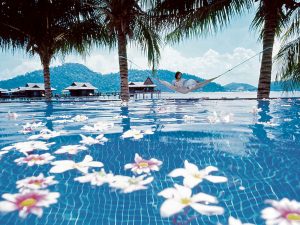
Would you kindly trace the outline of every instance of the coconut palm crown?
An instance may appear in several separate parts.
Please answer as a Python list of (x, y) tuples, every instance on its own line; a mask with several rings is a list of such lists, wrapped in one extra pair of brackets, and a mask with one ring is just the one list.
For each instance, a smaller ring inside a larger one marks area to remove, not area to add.
[(128, 68), (127, 49), (129, 42), (141, 48), (142, 51), (147, 54), (149, 63), (155, 66), (158, 62), (160, 55), (159, 49), (160, 39), (156, 29), (152, 23), (152, 19), (148, 12), (152, 7), (153, 2), (143, 0), (94, 0), (92, 4), (87, 2), (83, 3), (87, 5), (92, 5), (97, 13), (99, 23), (104, 25), (105, 29), (109, 35), (110, 41), (108, 45), (111, 48), (117, 46), (118, 50), (120, 75), (121, 97), (121, 101), (128, 101), (130, 97), (129, 95), (128, 78)]
[(82, 7), (80, 0), (20, 0), (16, 1), (6, 0), (0, 0), (0, 47), (7, 49), (13, 49), (21, 48), (26, 50), (26, 52), (32, 55), (39, 55), (43, 69), (44, 74), (45, 94), (46, 101), (51, 101), (50, 72), (49, 68), (52, 58), (58, 54), (64, 55), (74, 50), (82, 54), (92, 43), (92, 37), (94, 38), (101, 34), (101, 41), (105, 39), (103, 34), (95, 22), (93, 16), (93, 9), (89, 7)]

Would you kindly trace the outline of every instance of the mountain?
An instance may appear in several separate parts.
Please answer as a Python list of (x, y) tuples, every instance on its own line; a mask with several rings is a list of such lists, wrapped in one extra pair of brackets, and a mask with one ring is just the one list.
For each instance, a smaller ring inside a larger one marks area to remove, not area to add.
[(231, 83), (229, 84), (228, 84), (224, 86), (223, 86), (226, 90), (227, 91), (235, 91), (233, 92), (242, 91), (257, 91), (257, 88), (251, 85), (243, 83)]
[[(65, 88), (71, 85), (72, 82), (88, 82), (98, 88), (100, 92), (108, 92), (119, 91), (120, 82), (119, 73), (102, 74), (94, 72), (83, 65), (79, 64), (71, 63), (67, 63), (60, 66), (50, 68), (51, 80), (51, 86), (57, 89), (57, 92), (60, 93)], [(18, 87), (23, 86), (27, 83), (43, 83), (43, 72), (39, 70), (15, 77), (11, 79), (7, 80), (0, 81), (0, 87), (5, 89), (9, 89)], [(149, 75), (151, 78), (151, 71), (145, 70), (129, 70), (129, 81), (144, 81)], [(212, 92), (221, 91), (225, 91), (225, 88), (220, 85), (216, 83), (212, 82), (207, 85), (198, 91)], [(165, 70), (158, 70), (157, 73), (160, 79), (165, 80), (171, 82), (174, 78), (174, 72), (169, 71)], [(193, 75), (187, 74), (183, 74), (185, 79), (194, 79), (202, 81), (203, 79)], [(151, 79), (158, 85), (157, 89), (164, 91), (171, 91), (159, 83), (155, 79)]]

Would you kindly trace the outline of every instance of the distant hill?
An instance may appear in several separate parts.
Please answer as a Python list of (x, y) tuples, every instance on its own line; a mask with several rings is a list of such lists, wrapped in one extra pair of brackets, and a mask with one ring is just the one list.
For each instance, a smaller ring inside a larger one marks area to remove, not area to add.
[(226, 84), (228, 85), (223, 86), (226, 90), (227, 91), (256, 91), (257, 89), (257, 88), (251, 85), (243, 83), (229, 83), (231, 84)]
[[(120, 83), (119, 73), (101, 74), (93, 71), (81, 64), (72, 63), (68, 63), (61, 66), (53, 67), (50, 69), (51, 75), (51, 81), (52, 87), (56, 88), (58, 93), (75, 81), (80, 82), (88, 82), (98, 88), (100, 92), (106, 92), (119, 91)], [(21, 75), (8, 80), (0, 81), (0, 88), (9, 89), (23, 86), (27, 83), (43, 83), (43, 72), (40, 70)], [(255, 87), (251, 85), (242, 83), (231, 83), (224, 86), (213, 82), (196, 91), (209, 92), (240, 91), (256, 91)], [(129, 70), (129, 81), (144, 81), (149, 76), (151, 76), (151, 71), (147, 70)], [(174, 72), (166, 70), (158, 70), (157, 75), (163, 80), (170, 82), (174, 79)], [(171, 92), (170, 90), (153, 79), (158, 89), (164, 92)], [(280, 84), (272, 82), (271, 91), (279, 91), (283, 90)], [(202, 81), (203, 79), (190, 74), (183, 74), (185, 79), (194, 79)]]
[[(72, 63), (68, 63), (61, 66), (54, 67), (50, 69), (51, 77), (51, 86), (57, 89), (58, 94), (65, 88), (75, 81), (80, 82), (88, 82), (98, 88), (100, 92), (105, 92), (118, 91), (120, 86), (120, 82), (119, 73), (102, 74), (94, 72), (83, 65), (79, 64)], [(8, 80), (0, 81), (0, 87), (5, 89), (9, 89), (18, 87), (23, 86), (27, 83), (43, 83), (43, 72), (40, 70), (21, 75)], [(129, 70), (129, 81), (144, 81), (149, 76), (151, 76), (151, 71), (143, 70)], [(220, 85), (216, 83), (210, 83), (204, 87), (201, 91), (209, 92), (224, 91), (226, 90)], [(157, 73), (160, 78), (167, 81), (171, 82), (174, 78), (174, 72), (169, 71), (165, 70), (158, 70)], [(184, 74), (185, 79), (191, 79), (204, 80), (200, 78), (193, 75), (188, 74)], [(158, 81), (153, 80), (158, 86), (158, 89), (162, 91), (171, 91), (157, 82)]]

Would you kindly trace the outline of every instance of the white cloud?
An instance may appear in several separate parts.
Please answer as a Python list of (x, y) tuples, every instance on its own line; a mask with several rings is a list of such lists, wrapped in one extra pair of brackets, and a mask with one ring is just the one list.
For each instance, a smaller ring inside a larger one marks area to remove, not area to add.
[[(224, 72), (256, 54), (253, 50), (240, 47), (234, 49), (232, 52), (222, 53), (212, 49), (207, 50), (205, 53), (195, 57), (186, 57), (173, 47), (167, 46), (161, 50), (161, 60), (159, 68), (174, 71), (179, 71), (186, 73), (193, 74), (202, 78), (211, 78)], [(52, 62), (51, 66), (56, 66), (68, 62), (81, 63), (85, 65), (93, 71), (100, 72), (104, 74), (112, 72), (117, 72), (119, 69), (117, 52), (116, 50), (109, 53), (102, 51), (94, 51), (84, 59), (80, 56), (74, 55), (67, 56), (64, 60), (57, 59)], [(259, 75), (260, 63), (260, 58), (258, 55), (257, 57), (249, 61), (218, 79), (216, 82), (223, 84), (234, 82), (242, 82), (257, 85)], [(0, 73), (5, 75), (6, 78), (14, 75), (21, 74), (42, 68), (40, 64), (39, 60), (36, 56), (35, 58), (23, 59), (21, 64), (12, 69), (7, 69), (3, 71), (0, 71)], [(137, 49), (133, 48), (129, 48), (128, 53), (128, 59), (134, 63), (129, 63), (129, 69), (150, 69), (145, 56), (141, 55)]]

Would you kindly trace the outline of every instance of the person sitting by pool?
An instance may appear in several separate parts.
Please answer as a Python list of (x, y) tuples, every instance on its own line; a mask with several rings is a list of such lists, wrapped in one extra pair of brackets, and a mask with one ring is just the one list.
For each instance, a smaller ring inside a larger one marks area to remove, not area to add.
[(198, 83), (198, 81), (191, 79), (187, 80), (183, 78), (182, 77), (182, 73), (178, 71), (178, 72), (175, 73), (175, 80), (172, 81), (172, 85), (173, 85), (178, 88), (184, 88), (191, 89), (195, 87)]

